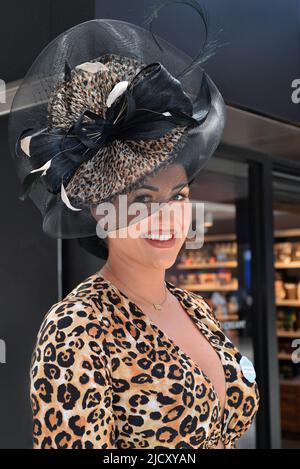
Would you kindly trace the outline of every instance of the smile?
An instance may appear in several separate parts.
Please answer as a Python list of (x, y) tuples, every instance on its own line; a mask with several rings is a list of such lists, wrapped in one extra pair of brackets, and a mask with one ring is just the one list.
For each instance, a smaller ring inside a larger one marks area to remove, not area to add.
[(146, 234), (148, 235), (144, 235), (143, 237), (148, 239), (164, 241), (169, 240), (173, 238), (173, 234), (168, 235), (150, 234)]
[(147, 234), (142, 236), (148, 244), (149, 243), (152, 247), (161, 248), (169, 248), (175, 245), (175, 237), (174, 233), (171, 234)]

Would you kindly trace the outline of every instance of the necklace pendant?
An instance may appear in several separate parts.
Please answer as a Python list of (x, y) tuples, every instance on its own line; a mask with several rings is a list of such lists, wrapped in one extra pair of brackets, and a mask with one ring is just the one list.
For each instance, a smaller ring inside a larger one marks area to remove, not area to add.
[(158, 310), (161, 310), (162, 308), (163, 307), (159, 304), (153, 304), (154, 308)]

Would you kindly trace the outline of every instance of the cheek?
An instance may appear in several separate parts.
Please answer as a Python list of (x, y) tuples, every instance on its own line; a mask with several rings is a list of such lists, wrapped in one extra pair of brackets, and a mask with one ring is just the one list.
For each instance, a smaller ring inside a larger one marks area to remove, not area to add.
[(188, 232), (191, 223), (192, 215), (192, 209), (191, 204), (190, 202), (186, 202), (177, 206), (176, 210), (174, 213), (174, 224), (175, 228), (181, 237), (185, 238)]
[(190, 202), (184, 205), (187, 207), (184, 209), (183, 222), (183, 226), (184, 232), (186, 235), (188, 231), (192, 220), (192, 206)]
[(121, 237), (119, 232), (119, 237), (114, 239), (110, 239), (110, 248), (116, 255), (121, 256), (124, 260), (124, 258), (133, 259), (137, 259), (140, 255), (140, 250), (139, 246), (141, 241), (137, 238), (131, 237), (128, 232), (126, 234), (124, 229), (123, 237), (122, 235)]

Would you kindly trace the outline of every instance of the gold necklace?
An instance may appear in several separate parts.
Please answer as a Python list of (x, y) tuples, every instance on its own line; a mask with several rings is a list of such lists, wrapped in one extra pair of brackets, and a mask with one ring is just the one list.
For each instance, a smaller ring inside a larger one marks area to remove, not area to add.
[[(167, 298), (167, 289), (165, 285), (165, 297), (162, 303), (153, 303), (148, 300), (147, 300), (139, 295), (138, 296), (148, 303), (149, 303), (157, 310), (162, 310), (162, 306), (165, 302)], [(106, 266), (106, 267), (118, 281), (132, 292), (134, 292), (122, 282), (116, 276), (112, 271), (109, 266)]]

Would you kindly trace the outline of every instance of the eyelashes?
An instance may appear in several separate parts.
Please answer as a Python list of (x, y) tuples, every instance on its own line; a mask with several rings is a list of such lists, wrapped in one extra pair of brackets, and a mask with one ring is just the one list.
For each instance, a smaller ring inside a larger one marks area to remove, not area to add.
[(189, 198), (189, 194), (183, 193), (179, 194), (177, 194), (173, 197), (176, 197), (178, 195), (181, 197), (183, 198), (180, 200), (184, 200)]
[[(133, 201), (134, 203), (136, 202), (145, 203), (150, 202), (155, 200), (152, 199), (152, 195), (148, 194), (144, 194), (146, 195), (140, 195), (136, 197)], [(170, 200), (175, 200), (180, 201), (185, 200), (189, 198), (189, 193), (178, 193), (173, 196), (172, 196)], [(178, 195), (180, 198), (181, 199), (177, 199)]]

